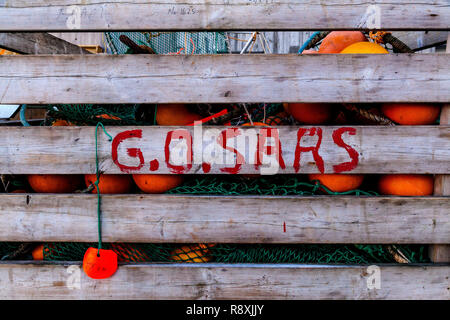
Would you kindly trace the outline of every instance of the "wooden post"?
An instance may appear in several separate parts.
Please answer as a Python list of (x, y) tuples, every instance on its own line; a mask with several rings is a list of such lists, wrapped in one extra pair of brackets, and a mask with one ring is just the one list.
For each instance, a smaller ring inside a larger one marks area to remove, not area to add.
[[(430, 245), (429, 250), (429, 255), (431, 260), (436, 263), (450, 263), (450, 244), (445, 245)], [(438, 175), (435, 180), (434, 195), (439, 196), (450, 196), (450, 175)], [(440, 125), (446, 125), (450, 124), (450, 104), (445, 104), (442, 109), (440, 119)], [(450, 33), (449, 33), (447, 41), (446, 53), (450, 55)]]

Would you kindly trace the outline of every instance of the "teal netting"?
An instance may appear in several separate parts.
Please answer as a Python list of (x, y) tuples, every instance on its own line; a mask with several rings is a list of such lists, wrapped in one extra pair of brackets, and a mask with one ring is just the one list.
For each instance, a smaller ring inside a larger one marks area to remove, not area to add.
[(222, 32), (106, 32), (105, 37), (109, 48), (113, 54), (123, 54), (130, 53), (129, 47), (122, 43), (119, 38), (121, 35), (125, 35), (138, 45), (144, 45), (150, 47), (155, 53), (160, 54), (215, 54), (228, 53), (228, 48), (225, 34)]

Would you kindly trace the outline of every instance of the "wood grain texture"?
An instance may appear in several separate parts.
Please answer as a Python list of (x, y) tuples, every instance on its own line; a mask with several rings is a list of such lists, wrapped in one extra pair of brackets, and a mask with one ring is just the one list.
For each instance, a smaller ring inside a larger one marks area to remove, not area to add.
[(430, 245), (429, 252), (429, 257), (432, 262), (437, 263), (450, 263), (450, 244), (433, 244), (435, 245)]
[[(98, 134), (98, 157), (100, 170), (105, 173), (173, 174), (179, 173), (167, 165), (184, 165), (184, 174), (231, 174), (224, 169), (236, 167), (235, 153), (225, 149), (216, 140), (223, 130), (231, 128), (218, 126), (203, 127), (202, 133), (195, 132), (193, 127), (129, 127), (113, 126), (105, 128), (113, 138), (112, 142), (100, 130)], [(353, 169), (340, 173), (424, 173), (445, 174), (450, 172), (450, 126), (398, 126), (394, 127), (374, 126), (353, 126), (354, 136), (345, 131), (342, 135), (343, 142), (357, 153), (356, 157), (358, 162)], [(16, 127), (0, 128), (0, 174), (91, 174), (96, 172), (95, 143), (95, 126), (84, 127)], [(297, 159), (296, 153), (298, 137), (297, 132), (311, 127), (282, 126), (275, 129), (279, 136), (285, 168), (277, 167), (279, 160), (275, 153), (271, 156), (263, 155), (260, 159), (263, 164), (259, 167), (255, 166), (257, 138), (260, 128), (240, 127), (238, 138), (227, 138), (227, 147), (235, 145), (236, 150), (244, 157), (238, 174), (289, 174), (320, 173), (318, 162), (313, 156), (312, 152), (301, 152)], [(353, 162), (346, 149), (335, 144), (332, 135), (343, 127), (321, 126), (322, 139), (318, 154), (323, 161), (324, 173), (334, 173), (339, 164)], [(171, 131), (185, 129), (193, 138), (192, 161), (187, 161), (186, 140), (168, 139)], [(316, 147), (319, 136), (306, 134), (300, 140), (300, 147)], [(115, 145), (125, 133), (138, 130), (143, 138), (131, 137)], [(150, 162), (157, 159), (160, 165), (156, 171), (150, 171)], [(203, 162), (211, 164), (210, 171), (204, 171)], [(113, 160), (113, 150), (117, 150), (117, 161)], [(169, 152), (164, 153), (167, 139)], [(128, 166), (129, 170), (120, 168), (119, 165)], [(193, 165), (190, 169), (185, 165), (189, 162)], [(138, 156), (139, 152), (142, 153), (142, 163)]]
[[(102, 195), (102, 238), (104, 242), (191, 243), (446, 243), (450, 238), (449, 197), (431, 197), (405, 198), (399, 197), (313, 196), (205, 196), (173, 195)], [(46, 241), (97, 242), (97, 195), (51, 194), (1, 194), (0, 199), (0, 241)]]
[(46, 54), (91, 54), (87, 51), (78, 46), (54, 36), (47, 33), (0, 33), (0, 47), (8, 50), (24, 54), (31, 54), (35, 55)]
[(5, 56), (0, 57), (0, 104), (36, 104), (65, 103), (69, 104), (92, 103), (184, 103), (287, 102), (446, 102), (450, 100), (450, 56), (443, 54), (423, 55), (392, 54), (388, 55), (202, 55), (194, 56), (151, 55)]
[(108, 279), (94, 280), (87, 277), (77, 263), (38, 264), (26, 263), (10, 263), (0, 262), (0, 299), (12, 300), (17, 299), (106, 299), (197, 300), (206, 300), (227, 299), (240, 300), (257, 299), (261, 300), (340, 299), (366, 299), (370, 300), (387, 299), (417, 299), (446, 300), (450, 298), (448, 275), (450, 271), (450, 266), (405, 266), (379, 265), (380, 289), (370, 286), (375, 271), (367, 266), (321, 266), (313, 265), (215, 264), (140, 264), (120, 266), (115, 275)]
[[(31, 3), (27, 0), (6, 1), (0, 2), (0, 31), (65, 31), (82, 30), (86, 31), (123, 30), (248, 30), (322, 30), (361, 28), (377, 28), (393, 30), (405, 29), (420, 30), (441, 30), (449, 28), (450, 14), (450, 6), (447, 0), (438, 0), (431, 2), (417, 2), (412, 5), (409, 0), (379, 0), (374, 3), (361, 0), (332, 0), (328, 1), (312, 0), (303, 1), (289, 0), (190, 0), (181, 2), (174, 0), (168, 0), (149, 3), (147, 0), (89, 0), (85, 1), (73, 0), (58, 0), (49, 4), (47, 0), (36, 0)], [(381, 19), (373, 18), (378, 12)]]
[[(50, 33), (54, 36), (62, 39), (66, 41), (79, 46), (84, 45), (94, 45), (99, 46), (106, 50), (106, 44), (103, 32), (61, 32), (57, 33)], [(437, 31), (433, 33), (438, 33)]]

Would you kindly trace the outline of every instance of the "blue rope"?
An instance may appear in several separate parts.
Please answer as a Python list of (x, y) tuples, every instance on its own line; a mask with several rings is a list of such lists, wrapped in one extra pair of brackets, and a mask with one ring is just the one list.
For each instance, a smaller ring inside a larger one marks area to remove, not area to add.
[(316, 32), (314, 32), (309, 38), (302, 46), (299, 50), (298, 53), (299, 54), (301, 54), (306, 48), (315, 36), (317, 36), (320, 32), (318, 31)]
[(32, 126), (27, 122), (25, 114), (26, 109), (26, 105), (25, 104), (21, 106), (20, 115), (20, 120), (23, 126)]

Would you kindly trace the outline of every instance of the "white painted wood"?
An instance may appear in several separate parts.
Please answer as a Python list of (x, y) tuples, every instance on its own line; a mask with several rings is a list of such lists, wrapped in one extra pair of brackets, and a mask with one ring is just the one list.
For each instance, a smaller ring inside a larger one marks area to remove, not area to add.
[[(236, 142), (236, 149), (243, 157), (244, 162), (237, 173), (252, 174), (320, 173), (319, 158), (323, 159), (324, 173), (424, 173), (445, 174), (450, 172), (450, 143), (448, 126), (398, 126), (394, 127), (372, 126), (347, 128), (326, 126), (322, 127), (322, 140), (318, 153), (319, 157), (313, 158), (312, 152), (300, 152), (296, 162), (298, 131), (312, 127), (291, 127), (285, 126), (272, 129), (273, 136), (278, 132), (285, 168), (279, 167), (278, 171), (268, 170), (270, 160), (275, 168), (281, 162), (275, 154), (270, 157), (264, 154), (261, 158), (263, 165), (255, 167), (255, 157), (258, 133), (262, 134), (268, 129), (243, 127), (239, 128), (240, 135), (236, 138), (227, 138), (227, 146), (233, 146)], [(224, 130), (231, 127), (203, 127), (202, 133), (194, 133), (194, 127), (122, 127), (114, 126), (105, 128), (113, 138), (112, 143), (100, 129), (98, 133), (99, 149), (99, 166), (101, 171), (107, 173), (150, 173), (150, 161), (157, 159), (160, 167), (152, 173), (177, 173), (169, 165), (182, 165), (186, 168), (179, 173), (190, 174), (229, 174), (225, 168), (235, 167), (236, 161), (234, 152), (224, 149), (215, 139)], [(0, 128), (0, 173), (7, 174), (77, 174), (95, 173), (95, 127), (18, 127)], [(186, 137), (193, 136), (193, 152), (192, 162), (187, 159), (186, 139), (169, 139), (169, 132), (185, 128)], [(352, 161), (349, 152), (334, 143), (332, 136), (337, 130), (355, 130), (353, 135), (346, 131), (342, 135), (343, 142), (356, 152)], [(299, 147), (315, 147), (318, 142), (317, 128), (316, 134), (311, 136), (307, 132), (300, 140)], [(335, 166), (353, 161), (356, 167), (337, 172)], [(137, 135), (119, 142), (120, 138), (130, 132)], [(211, 170), (205, 172), (202, 165), (205, 161), (211, 165)], [(169, 141), (167, 158), (165, 152), (165, 142)], [(113, 150), (117, 150), (117, 160), (113, 161)], [(137, 156), (142, 153), (143, 163)], [(122, 169), (118, 165), (128, 166)], [(192, 167), (188, 168), (190, 162)]]
[(185, 30), (189, 29), (254, 30), (339, 30), (359, 27), (375, 29), (375, 28), (391, 30), (407, 29), (420, 30), (440, 30), (449, 28), (450, 14), (450, 6), (447, 0), (436, 0), (432, 2), (411, 3), (406, 0), (378, 0), (374, 3), (361, 0), (333, 0), (325, 2), (318, 0), (299, 1), (293, 0), (266, 0), (262, 1), (252, 0), (191, 0), (182, 2), (171, 0), (152, 2), (145, 0), (85, 0), (61, 0), (50, 3), (46, 0), (36, 0), (31, 3), (27, 0), (6, 1), (0, 2), (0, 31), (65, 31), (82, 30), (86, 31), (103, 30)]
[(341, 266), (295, 265), (280, 264), (276, 265), (252, 264), (146, 264), (122, 265), (110, 279), (94, 280), (87, 277), (78, 263), (39, 264), (23, 263), (0, 263), (0, 299), (12, 300), (17, 299), (119, 299), (149, 299), (153, 300), (168, 299), (208, 300), (223, 299), (243, 300), (254, 299), (266, 300), (337, 299), (368, 299), (372, 300), (385, 299), (417, 299), (446, 300), (450, 299), (448, 276), (450, 271), (449, 266)]
[[(429, 197), (405, 198), (399, 197), (311, 196), (209, 196), (169, 195), (152, 195), (135, 194), (131, 195), (102, 195), (102, 241), (108, 242), (179, 243), (367, 243), (445, 243), (450, 237), (449, 197)], [(97, 195), (63, 194), (0, 194), (0, 241), (96, 242), (98, 238), (97, 221)]]
[(450, 102), (450, 67), (450, 57), (444, 54), (420, 55), (385, 55), (214, 55), (196, 56), (146, 55), (6, 56), (0, 57), (0, 103), (6, 104), (93, 103), (184, 103), (292, 102)]

